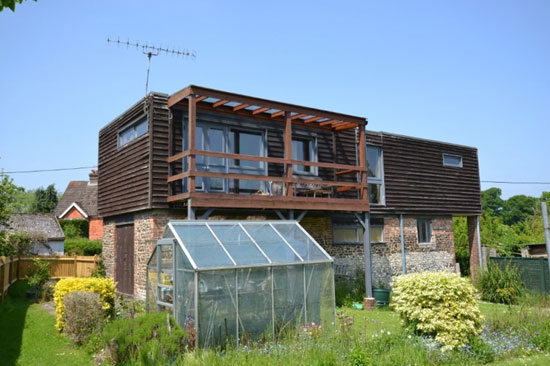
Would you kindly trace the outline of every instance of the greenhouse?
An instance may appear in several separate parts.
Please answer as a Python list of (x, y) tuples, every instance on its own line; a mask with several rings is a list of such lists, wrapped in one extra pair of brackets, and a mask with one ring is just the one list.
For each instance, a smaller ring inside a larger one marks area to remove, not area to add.
[(332, 259), (314, 239), (295, 221), (215, 221), (175, 220), (169, 222), (148, 262), (147, 271), (147, 311), (165, 310), (172, 312), (177, 322), (189, 332), (194, 332), (198, 346), (207, 347), (273, 337), (296, 326), (309, 324), (326, 325), (334, 323), (334, 280)]

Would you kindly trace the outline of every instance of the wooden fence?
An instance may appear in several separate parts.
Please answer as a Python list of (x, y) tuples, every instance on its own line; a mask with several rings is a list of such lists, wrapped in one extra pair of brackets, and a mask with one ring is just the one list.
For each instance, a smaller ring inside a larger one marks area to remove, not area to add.
[(512, 258), (492, 257), (489, 260), (497, 264), (502, 268), (509, 264), (517, 267), (520, 273), (521, 277), (526, 289), (537, 292), (546, 293), (550, 293), (550, 276), (548, 266), (548, 258), (532, 258), (516, 257)]
[(19, 279), (23, 279), (34, 265), (33, 260), (37, 258), (50, 263), (50, 275), (52, 279), (58, 279), (72, 277), (86, 277), (90, 276), (93, 270), (97, 267), (99, 258), (98, 256), (36, 256), (7, 257), (0, 256), (0, 304), (2, 304), (5, 294), (12, 283)]

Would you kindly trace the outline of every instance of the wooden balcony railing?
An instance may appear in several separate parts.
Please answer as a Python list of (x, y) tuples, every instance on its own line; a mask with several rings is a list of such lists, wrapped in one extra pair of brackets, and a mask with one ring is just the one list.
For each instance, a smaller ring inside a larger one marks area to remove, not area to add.
[[(286, 173), (294, 166), (309, 166), (321, 168), (334, 169), (336, 178), (350, 174), (365, 173), (366, 168), (360, 166), (322, 162), (307, 161), (229, 153), (225, 153), (201, 150), (187, 150), (167, 158), (169, 163), (182, 162), (182, 166), (187, 168), (180, 173), (172, 175), (167, 178), (167, 184), (187, 180), (187, 192), (178, 192), (168, 197), (168, 202), (174, 202), (192, 198), (193, 206), (212, 207), (283, 208), (308, 209), (363, 210), (368, 209), (368, 202), (360, 197), (367, 197), (363, 193), (367, 188), (366, 183), (320, 179), (316, 176), (310, 179), (291, 175)], [(284, 176), (276, 176), (252, 174), (215, 172), (195, 169), (190, 169), (194, 164), (183, 164), (182, 159), (194, 159), (198, 156), (240, 160), (244, 160), (283, 165)], [(285, 187), (281, 194), (275, 195), (271, 192), (263, 192), (259, 194), (215, 193), (195, 191), (194, 181), (196, 177), (272, 182), (280, 183)], [(337, 196), (340, 192), (358, 190), (359, 195), (352, 195), (346, 198)], [(301, 190), (295, 189), (301, 185), (314, 188)], [(316, 191), (325, 193), (320, 197), (316, 197)], [(330, 186), (330, 190), (322, 190)]]

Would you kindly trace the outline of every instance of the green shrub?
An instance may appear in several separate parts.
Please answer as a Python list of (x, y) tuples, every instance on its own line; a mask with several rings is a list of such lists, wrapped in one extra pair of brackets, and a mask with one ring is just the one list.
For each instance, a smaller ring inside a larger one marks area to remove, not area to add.
[(398, 276), (394, 282), (391, 306), (399, 313), (405, 324), (417, 333), (434, 337), (437, 342), (441, 344), (444, 350), (449, 350), (465, 345), (468, 339), (479, 334), (481, 330), (481, 322), (482, 318), (475, 295), (475, 289), (469, 281), (456, 274), (445, 272), (424, 272)]
[(497, 303), (510, 304), (517, 304), (519, 300), (525, 293), (525, 289), (518, 268), (509, 264), (509, 263), (503, 268), (493, 262), (489, 262), (486, 270), (483, 270), (476, 283), (476, 284), (481, 294), (481, 300)]
[(33, 261), (33, 266), (28, 270), (26, 278), (27, 282), (30, 287), (38, 289), (41, 291), (45, 283), (49, 280), (50, 276), (49, 272), (50, 268), (50, 263), (42, 260), (36, 257)]
[(84, 255), (88, 256), (97, 255), (101, 254), (102, 250), (102, 240), (90, 240), (86, 238), (75, 238), (71, 239), (65, 239), (65, 253), (72, 255)]
[(135, 318), (127, 318), (116, 320), (106, 325), (101, 336), (104, 345), (109, 351), (109, 356), (114, 364), (126, 364), (140, 360), (143, 364), (147, 364), (146, 360), (156, 360), (157, 364), (169, 364), (181, 354), (190, 348), (187, 335), (183, 329), (178, 326), (172, 316), (164, 312), (159, 312), (140, 316)]
[(56, 284), (54, 294), (54, 300), (56, 307), (56, 327), (60, 332), (64, 327), (64, 316), (65, 312), (64, 305), (64, 297), (69, 293), (73, 291), (83, 291), (94, 292), (100, 295), (102, 302), (102, 308), (106, 317), (110, 317), (114, 315), (115, 295), (115, 282), (110, 278), (63, 278)]
[(100, 257), (98, 261), (98, 265), (92, 271), (90, 277), (99, 278), (105, 278), (106, 276), (106, 269), (102, 257)]
[(89, 221), (82, 219), (63, 219), (58, 221), (62, 229), (65, 234), (66, 238), (70, 239), (79, 237), (84, 238), (89, 236)]
[(75, 344), (80, 345), (84, 344), (94, 332), (101, 328), (103, 317), (101, 298), (99, 294), (92, 292), (78, 291), (74, 291), (67, 294), (63, 300), (65, 312), (64, 315), (64, 321), (65, 325), (63, 331)]

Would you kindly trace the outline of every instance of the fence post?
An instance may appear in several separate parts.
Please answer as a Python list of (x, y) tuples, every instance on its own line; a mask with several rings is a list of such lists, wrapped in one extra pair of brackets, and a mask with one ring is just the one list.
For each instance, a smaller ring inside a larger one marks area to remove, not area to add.
[(4, 297), (4, 282), (5, 264), (5, 260), (3, 256), (0, 256), (0, 305), (2, 305)]
[(74, 277), (79, 277), (77, 272), (78, 268), (77, 255), (72, 256), (74, 257)]

